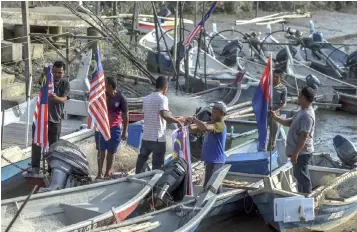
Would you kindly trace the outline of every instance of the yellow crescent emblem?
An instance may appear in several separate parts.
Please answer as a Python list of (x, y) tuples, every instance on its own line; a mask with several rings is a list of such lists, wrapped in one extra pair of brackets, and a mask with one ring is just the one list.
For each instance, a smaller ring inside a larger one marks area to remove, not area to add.
[(93, 70), (91, 74), (92, 76), (97, 70), (97, 61), (94, 59), (92, 59), (92, 64)]
[(43, 87), (45, 85), (46, 81), (46, 74), (44, 74), (41, 81), (41, 87)]
[[(174, 142), (174, 147), (176, 143), (177, 145), (178, 143), (180, 151), (181, 149), (181, 144), (180, 140), (176, 138)], [(178, 158), (178, 154), (175, 150), (172, 155), (172, 156), (174, 159)]]

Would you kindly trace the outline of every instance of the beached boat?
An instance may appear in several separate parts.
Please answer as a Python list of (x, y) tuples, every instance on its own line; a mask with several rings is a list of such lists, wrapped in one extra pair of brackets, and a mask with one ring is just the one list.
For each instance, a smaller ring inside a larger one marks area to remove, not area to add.
[[(17, 222), (13, 227), (12, 231), (22, 231), (29, 227), (35, 230), (48, 231), (88, 231), (103, 226), (113, 224), (117, 217), (121, 221), (125, 220), (136, 208), (144, 197), (151, 192), (153, 187), (163, 174), (161, 170), (156, 170), (136, 175), (126, 177), (83, 186), (66, 189), (33, 195), (26, 204)], [(2, 224), (2, 228), (6, 228), (10, 221), (21, 205), (25, 202), (26, 197), (19, 197), (2, 201), (1, 206), (2, 214), (1, 218)]]
[[(161, 232), (173, 231), (178, 232), (190, 231), (191, 232), (195, 231), (202, 221), (210, 211), (216, 202), (217, 197), (215, 193), (221, 184), (229, 170), (230, 165), (225, 165), (214, 173), (207, 184), (208, 188), (204, 190), (196, 197), (192, 197), (186, 196), (181, 203), (156, 211), (137, 217), (134, 212), (131, 217), (136, 221), (142, 221), (146, 218), (150, 218), (147, 221), (154, 223), (158, 226), (154, 228), (150, 228), (150, 231)], [(97, 231), (108, 231), (108, 230), (121, 227), (121, 225), (113, 225), (113, 226), (101, 228)], [(135, 212), (140, 214), (140, 212)]]
[[(284, 231), (288, 229), (299, 228), (304, 228), (316, 231), (326, 231), (334, 228), (344, 223), (357, 213), (357, 189), (351, 186), (356, 186), (357, 170), (355, 169), (350, 171), (345, 169), (338, 169), (314, 166), (309, 166), (309, 170), (314, 191), (306, 197), (314, 198), (314, 218), (311, 220), (306, 220), (306, 215), (304, 210), (298, 210), (304, 206), (299, 205), (293, 209), (293, 204), (286, 206), (284, 212), (277, 213), (277, 202), (273, 200), (280, 198), (297, 197), (304, 198), (304, 195), (298, 193), (296, 187), (296, 181), (293, 177), (293, 169), (291, 165), (289, 169), (265, 178), (264, 179), (264, 186), (254, 191), (249, 192), (249, 194), (258, 208), (266, 223), (270, 224), (279, 231)], [(283, 220), (276, 217), (276, 214), (282, 214)], [(297, 214), (300, 220), (292, 220)]]

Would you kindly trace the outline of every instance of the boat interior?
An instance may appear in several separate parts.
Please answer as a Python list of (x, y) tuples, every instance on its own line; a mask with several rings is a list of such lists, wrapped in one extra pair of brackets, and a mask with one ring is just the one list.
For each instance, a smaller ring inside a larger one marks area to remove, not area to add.
[[(23, 210), (17, 223), (19, 227), (28, 225), (36, 229), (48, 228), (48, 231), (52, 231), (62, 227), (81, 222), (101, 215), (109, 212), (112, 217), (111, 209), (113, 206), (116, 211), (133, 203), (133, 199), (146, 195), (151, 190), (145, 188), (148, 183), (153, 182), (149, 180), (160, 177), (155, 176), (156, 172), (148, 172), (140, 178), (127, 177), (114, 180), (105, 181), (94, 184), (77, 187), (44, 193), (35, 194), (30, 199)], [(24, 202), (27, 197), (20, 197), (2, 201), (2, 228), (7, 225)], [(45, 225), (52, 225), (50, 228)]]

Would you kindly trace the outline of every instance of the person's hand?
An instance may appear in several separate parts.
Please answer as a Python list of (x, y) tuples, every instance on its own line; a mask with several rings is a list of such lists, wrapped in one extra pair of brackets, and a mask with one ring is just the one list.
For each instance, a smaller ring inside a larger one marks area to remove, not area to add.
[(177, 123), (176, 123), (180, 131), (181, 129), (182, 131), (182, 125), (181, 121), (177, 121)]
[(56, 95), (55, 93), (50, 93), (49, 96), (50, 101), (51, 100), (55, 100), (57, 96)]
[(296, 164), (297, 162), (298, 154), (294, 154), (292, 155), (291, 155), (290, 159), (292, 164)]
[(181, 116), (176, 116), (178, 117), (174, 117), (182, 123), (184, 123), (186, 119), (185, 117)]
[(273, 120), (274, 120), (278, 117), (277, 116), (275, 111), (269, 111), (268, 113), (268, 117)]
[(122, 134), (122, 140), (125, 141), (127, 140), (128, 136), (128, 131), (124, 131)]
[(192, 123), (194, 119), (194, 117), (187, 117), (186, 120), (187, 123)]

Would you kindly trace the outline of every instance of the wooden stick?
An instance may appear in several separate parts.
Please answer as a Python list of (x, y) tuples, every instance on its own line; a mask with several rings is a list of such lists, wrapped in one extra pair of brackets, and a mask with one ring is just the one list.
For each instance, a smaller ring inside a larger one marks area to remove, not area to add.
[(246, 101), (248, 102), (244, 102), (233, 106), (227, 108), (227, 112), (235, 110), (243, 107), (250, 106), (252, 105), (252, 102), (250, 101)]
[(284, 15), (271, 18), (255, 19), (253, 20), (239, 21), (237, 22), (236, 20), (236, 25), (242, 25), (256, 23), (269, 21), (273, 20), (286, 19), (305, 18), (311, 17), (311, 13), (307, 13), (302, 15), (300, 14)]
[(142, 217), (130, 219), (127, 220), (119, 223), (117, 224), (110, 225), (105, 227), (98, 228), (92, 231), (93, 232), (99, 232), (105, 230), (113, 229), (117, 228), (131, 225), (143, 222), (148, 221), (154, 218), (152, 217), (154, 216), (145, 216), (147, 217)]
[(11, 228), (14, 223), (20, 214), (27, 203), (34, 192), (37, 188), (39, 186), (35, 185), (32, 190), (28, 196), (22, 204), (20, 208), (16, 213), (14, 217), (6, 229), (5, 232), (8, 232)]
[[(102, 16), (103, 19), (107, 19), (120, 18), (128, 18), (132, 17), (132, 14), (120, 14), (116, 16)], [(139, 13), (138, 18), (154, 18), (154, 16), (152, 15), (148, 15), (140, 14)], [(162, 19), (169, 21), (173, 21), (176, 19), (174, 18), (173, 18), (157, 16), (157, 18)], [(183, 19), (184, 23), (191, 24), (193, 24), (193, 21), (188, 19)]]

